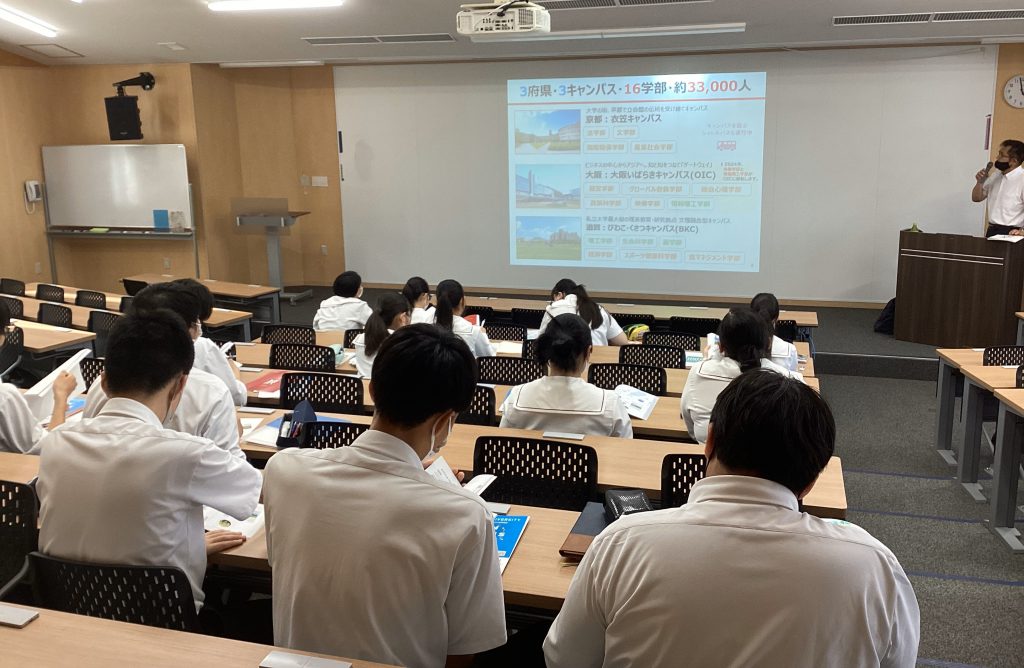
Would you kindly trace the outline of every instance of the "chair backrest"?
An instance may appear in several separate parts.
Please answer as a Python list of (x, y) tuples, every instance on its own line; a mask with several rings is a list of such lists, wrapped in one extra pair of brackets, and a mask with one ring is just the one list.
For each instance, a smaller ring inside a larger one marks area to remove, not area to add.
[(7, 305), (9, 309), (11, 318), (24, 319), (24, 303), (20, 300), (12, 297), (0, 295), (0, 297)]
[(0, 293), (18, 296), (25, 296), (25, 283), (17, 279), (9, 278), (0, 278)]
[(686, 369), (686, 350), (670, 346), (648, 345), (626, 345), (619, 348), (619, 364), (638, 364), (665, 368)]
[(38, 322), (50, 325), (62, 327), (71, 327), (73, 319), (71, 310), (69, 307), (53, 303), (41, 303), (39, 305), (37, 318)]
[(1016, 374), (1016, 388), (1024, 388), (1024, 364), (1018, 367)]
[(693, 484), (705, 477), (705, 472), (707, 463), (705, 456), (698, 454), (669, 454), (663, 458), (661, 473), (661, 508), (677, 507), (685, 504), (688, 500), (689, 494)]
[(90, 311), (88, 321), (88, 330), (96, 334), (96, 338), (93, 342), (93, 346), (94, 354), (99, 357), (105, 357), (107, 348), (107, 342), (109, 338), (109, 332), (116, 322), (122, 317), (120, 314), (106, 311)]
[(33, 551), (29, 556), (33, 575), (33, 583), (37, 601), (44, 607), (70, 613), (181, 631), (199, 632), (200, 628), (191, 586), (186, 575), (179, 568), (160, 566), (139, 566), (83, 563), (52, 557)]
[(355, 439), (370, 427), (365, 424), (330, 422), (317, 422), (310, 426), (305, 442), (305, 447), (320, 449), (328, 449), (349, 446)]
[(982, 364), (986, 366), (996, 366), (1019, 365), (1024, 364), (1024, 346), (1006, 345), (1004, 346), (994, 346), (985, 348), (983, 352), (983, 359)]
[(10, 327), (6, 332), (4, 343), (0, 348), (0, 380), (4, 379), (15, 369), (19, 366), (24, 355), (24, 334), (22, 329), (17, 327)]
[(496, 399), (494, 389), (486, 386), (477, 385), (469, 408), (458, 415), (457, 419), (458, 423), (486, 426), (493, 426), (496, 422)]
[(364, 401), (363, 382), (359, 378), (332, 373), (306, 373), (286, 373), (281, 377), (280, 406), (286, 409), (292, 409), (303, 400), (309, 401), (315, 411), (354, 414), (364, 414)]
[(666, 346), (678, 348), (685, 350), (700, 351), (700, 335), (687, 334), (667, 332), (660, 332), (648, 331), (643, 334), (642, 341), (642, 345)]
[(522, 326), (509, 323), (496, 323), (484, 325), (484, 330), (490, 340), (507, 341), (522, 341), (526, 340), (527, 332), (527, 328)]
[(610, 314), (621, 328), (625, 328), (634, 325), (645, 325), (651, 328), (655, 327), (656, 321), (654, 314), (640, 314), (618, 313), (612, 313)]
[(104, 368), (105, 359), (101, 357), (89, 357), (81, 360), (79, 366), (86, 389), (90, 388), (95, 381), (100, 375)]
[(669, 326), (670, 332), (689, 334), (695, 335), (699, 338), (713, 332), (717, 333), (722, 320), (714, 318), (701, 318), (674, 316), (670, 318)]
[(0, 480), (0, 589), (4, 589), (7, 584), (21, 572), (28, 555), (37, 549), (38, 532), (37, 501), (35, 493), (31, 485)]
[(316, 345), (316, 333), (313, 326), (286, 324), (266, 324), (262, 330), (260, 339), (263, 344), (277, 344), (281, 343), (309, 345)]
[(792, 344), (798, 337), (798, 331), (796, 321), (790, 319), (788, 320), (777, 320), (775, 328), (775, 335), (784, 340)]
[(540, 327), (545, 313), (544, 309), (534, 309), (512, 308), (511, 311), (512, 322), (530, 329), (536, 329)]
[(271, 345), (270, 358), (269, 363), (271, 368), (299, 371), (315, 371), (334, 372), (336, 361), (333, 349), (324, 346), (279, 343)]
[(41, 283), (37, 285), (36, 294), (36, 299), (59, 303), (64, 303), (65, 297), (63, 288), (55, 285)]
[(541, 364), (534, 359), (528, 359), (513, 357), (481, 357), (477, 358), (479, 373), (478, 382), (490, 384), (513, 385), (520, 385), (537, 379), (545, 375), (545, 370)]
[(613, 390), (619, 385), (628, 385), (657, 396), (665, 396), (667, 389), (667, 374), (665, 368), (645, 365), (604, 363), (590, 365), (588, 373), (588, 382), (604, 389)]
[(131, 296), (123, 296), (120, 301), (119, 310), (121, 313), (125, 313), (130, 308), (134, 298)]
[(121, 279), (126, 292), (129, 296), (133, 296), (149, 285), (145, 281), (141, 281), (124, 278)]
[(360, 335), (365, 333), (365, 329), (350, 329), (345, 331), (343, 338), (343, 348), (353, 348), (355, 339)]
[(106, 295), (101, 292), (86, 290), (78, 290), (75, 300), (75, 305), (99, 309), (106, 309)]
[(538, 349), (537, 339), (528, 339), (523, 341), (522, 358), (532, 360), (537, 360), (537, 347)]
[(463, 317), (467, 317), (473, 315), (479, 315), (480, 321), (485, 323), (493, 317), (494, 311), (493, 307), (483, 306), (467, 306), (464, 310), (462, 314)]
[(490, 501), (579, 511), (597, 495), (598, 461), (596, 452), (591, 446), (538, 439), (490, 435), (478, 437), (475, 445), (473, 469), (474, 474), (492, 474), (498, 477), (485, 491), (484, 498)]

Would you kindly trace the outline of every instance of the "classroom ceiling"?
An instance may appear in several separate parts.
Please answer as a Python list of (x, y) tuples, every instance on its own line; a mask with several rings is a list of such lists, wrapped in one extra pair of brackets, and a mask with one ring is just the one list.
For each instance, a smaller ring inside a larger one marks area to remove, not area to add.
[[(577, 0), (552, 0), (552, 6), (615, 4), (610, 7), (552, 10), (552, 31), (638, 28), (744, 22), (746, 32), (681, 36), (660, 36), (511, 43), (475, 43), (456, 34), (455, 19), (460, 0), (348, 0), (339, 8), (228, 13), (210, 11), (203, 0), (2, 0), (0, 4), (33, 15), (58, 29), (56, 38), (47, 38), (0, 20), (0, 47), (48, 65), (66, 64), (195, 62), (206, 63), (314, 60), (341, 63), (488, 59), (543, 56), (646, 53), (773, 48), (795, 48), (994, 41), (1024, 41), (1024, 19), (935, 21), (937, 12), (1020, 10), (1008, 14), (1024, 16), (1024, 0), (997, 2), (978, 0)], [(392, 36), (413, 34), (452, 35), (451, 42), (391, 42), (322, 46), (308, 44), (303, 38)], [(878, 25), (833, 25), (833, 17), (924, 13), (917, 21)], [(178, 43), (186, 49), (174, 51), (160, 43)]]

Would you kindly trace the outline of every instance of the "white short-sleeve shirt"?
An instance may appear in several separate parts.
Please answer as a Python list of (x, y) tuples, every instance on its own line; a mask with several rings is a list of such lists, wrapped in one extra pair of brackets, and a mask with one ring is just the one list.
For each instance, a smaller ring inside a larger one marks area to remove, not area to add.
[(245, 406), (247, 398), (247, 387), (234, 374), (231, 369), (231, 362), (217, 344), (208, 338), (201, 336), (194, 341), (195, 359), (193, 367), (215, 376), (225, 384), (231, 396), (233, 403), (237, 406)]
[(452, 331), (466, 342), (475, 357), (492, 356), (496, 355), (496, 350), (490, 342), (488, 337), (483, 328), (472, 324), (461, 316), (455, 315), (453, 318), (453, 327)]
[(19, 453), (38, 453), (37, 445), (45, 435), (45, 431), (40, 425), (21, 393), (16, 386), (6, 383), (0, 383), (0, 451)]
[[(355, 352), (354, 364), (360, 377), (366, 378), (370, 378), (372, 375), (373, 364), (376, 356), (376, 352), (372, 355), (366, 355), (365, 334), (360, 334), (353, 340), (353, 345)], [(394, 333), (394, 330), (388, 329), (389, 335)]]
[(797, 350), (794, 344), (786, 341), (775, 335), (773, 339), (771, 353), (771, 361), (780, 366), (790, 371), (797, 371), (799, 362)]
[(313, 326), (316, 330), (339, 330), (362, 329), (373, 312), (371, 307), (364, 301), (355, 297), (348, 298), (333, 296), (321, 302), (320, 306), (314, 317)]
[[(591, 328), (592, 344), (596, 346), (608, 346), (610, 340), (623, 333), (622, 329), (615, 320), (604, 308), (599, 306), (602, 321), (598, 327)], [(549, 321), (553, 318), (567, 313), (578, 314), (577, 295), (568, 295), (564, 299), (555, 301), (548, 305), (539, 330), (543, 332)]]
[(614, 391), (599, 388), (578, 377), (546, 376), (526, 384), (513, 387), (502, 405), (501, 427), (547, 431), (558, 431), (594, 435), (632, 438), (633, 434), (630, 417), (621, 401)]
[(840, 666), (854, 668), (910, 668), (915, 665), (920, 633), (920, 612), (912, 586), (893, 553), (861, 528), (843, 521), (825, 520), (799, 512), (797, 498), (788, 488), (765, 479), (743, 476), (711, 476), (696, 483), (683, 507), (623, 516), (597, 536), (576, 571), (564, 603), (543, 645), (548, 668), (674, 668), (679, 665), (733, 668), (748, 666)]
[(481, 499), (460, 487), (439, 482), (423, 470), (422, 463), (409, 445), (388, 434), (370, 429), (348, 447), (329, 450), (289, 449), (270, 459), (265, 472), (264, 498), (266, 513), (268, 554), (273, 571), (273, 589), (275, 645), (406, 666), (443, 667), (447, 655), (474, 654), (503, 644), (506, 638), (502, 587), (492, 520)]
[(987, 201), (989, 222), (1003, 226), (1020, 227), (1024, 226), (1024, 167), (1019, 166), (1005, 174), (995, 168), (983, 185)]
[(410, 324), (420, 324), (424, 323), (429, 324), (434, 324), (436, 311), (433, 307), (426, 309), (416, 307), (412, 309), (410, 317)]

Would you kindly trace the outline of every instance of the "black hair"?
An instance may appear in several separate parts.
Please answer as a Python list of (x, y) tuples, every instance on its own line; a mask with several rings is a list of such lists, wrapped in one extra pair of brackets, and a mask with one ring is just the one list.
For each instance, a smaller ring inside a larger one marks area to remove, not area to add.
[(1008, 157), (1015, 160), (1020, 164), (1024, 164), (1024, 142), (1010, 139), (1002, 142), (1001, 146), (1006, 148)]
[(771, 293), (760, 293), (755, 295), (750, 304), (750, 308), (764, 319), (770, 324), (778, 319), (780, 310), (777, 298)]
[(0, 329), (4, 330), (10, 325), (11, 319), (11, 313), (10, 308), (6, 300), (0, 299)]
[(460, 283), (451, 279), (447, 279), (440, 282), (437, 287), (436, 294), (437, 307), (436, 305), (435, 325), (451, 332), (453, 326), (454, 311), (464, 299), (464, 290)]
[(403, 295), (395, 293), (385, 293), (379, 298), (377, 306), (365, 324), (364, 339), (366, 355), (372, 357), (378, 350), (383, 342), (389, 335), (389, 328), (394, 318), (403, 313), (409, 314), (410, 310), (409, 302)]
[(400, 329), (386, 339), (380, 348), (374, 362), (371, 378), (375, 410), (382, 418), (404, 427), (414, 427), (423, 423), (431, 416), (449, 410), (463, 412), (470, 406), (478, 377), (476, 360), (467, 345), (459, 336), (429, 324), (414, 324)]
[(816, 391), (801, 382), (770, 370), (758, 370), (738, 376), (719, 394), (710, 417), (710, 439), (713, 446), (712, 457), (731, 470), (750, 474), (779, 483), (799, 495), (815, 480), (827, 464), (834, 451), (836, 431), (834, 417), (827, 403)]
[(189, 374), (194, 361), (194, 346), (185, 321), (169, 309), (155, 309), (142, 314), (131, 312), (118, 319), (110, 330), (104, 371), (107, 387), (112, 396), (140, 393), (150, 395), (164, 387), (171, 381), (183, 374)]
[(361, 278), (359, 274), (353, 271), (345, 271), (336, 277), (333, 284), (333, 291), (335, 295), (345, 298), (350, 298), (356, 296), (361, 286)]
[(600, 307), (596, 302), (591, 299), (586, 290), (584, 285), (576, 283), (570, 279), (564, 278), (557, 282), (551, 292), (551, 300), (556, 294), (561, 293), (567, 296), (571, 294), (577, 296), (577, 314), (593, 329), (599, 328), (603, 322), (603, 318)]
[(186, 288), (195, 296), (199, 303), (200, 309), (199, 319), (203, 322), (207, 321), (212, 316), (214, 304), (212, 292), (202, 283), (192, 278), (183, 278), (172, 281), (173, 284), (180, 285)]
[(557, 316), (549, 321), (547, 326), (537, 339), (537, 359), (546, 367), (549, 363), (561, 371), (574, 372), (581, 368), (584, 355), (592, 345), (592, 336), (588, 325), (580, 316), (568, 313)]
[(742, 372), (746, 372), (760, 367), (761, 360), (767, 356), (772, 340), (772, 331), (767, 322), (750, 308), (744, 307), (736, 307), (731, 309), (722, 320), (718, 332), (721, 350), (725, 355), (739, 363)]
[[(424, 294), (430, 294), (429, 285), (426, 280), (418, 276), (416, 276), (409, 279), (403, 287), (401, 292), (411, 306)], [(429, 302), (426, 308), (431, 308)]]
[(162, 309), (167, 309), (173, 312), (189, 326), (201, 320), (202, 308), (199, 299), (190, 288), (178, 283), (157, 283), (148, 286), (134, 296), (129, 312), (144, 316), (147, 312)]

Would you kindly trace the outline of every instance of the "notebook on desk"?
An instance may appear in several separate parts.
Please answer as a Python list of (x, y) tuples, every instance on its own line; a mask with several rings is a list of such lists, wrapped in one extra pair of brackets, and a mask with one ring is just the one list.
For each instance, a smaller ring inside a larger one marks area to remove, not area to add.
[(588, 502), (559, 550), (559, 554), (564, 557), (575, 560), (581, 560), (594, 539), (608, 525), (603, 504), (596, 502)]

